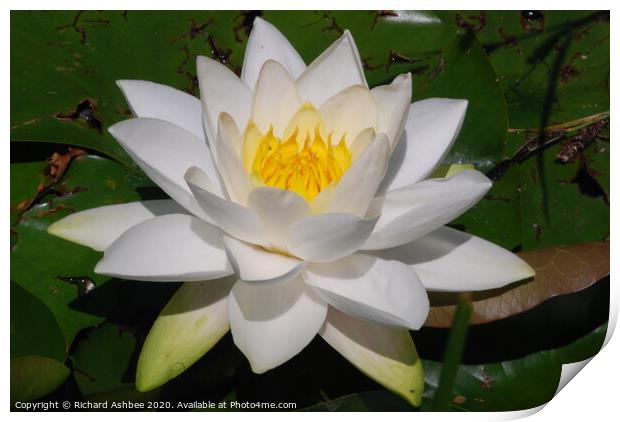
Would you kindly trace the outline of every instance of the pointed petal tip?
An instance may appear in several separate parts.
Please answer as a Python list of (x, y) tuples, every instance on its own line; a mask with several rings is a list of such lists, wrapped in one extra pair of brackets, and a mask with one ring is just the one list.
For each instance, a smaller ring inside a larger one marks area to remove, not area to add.
[(236, 346), (246, 357), (255, 373), (263, 373), (284, 364), (302, 351), (315, 337), (324, 323), (327, 313), (327, 304), (299, 277), (281, 286), (264, 286), (260, 287), (240, 281), (236, 282), (228, 298), (228, 313), (233, 341)]
[(256, 16), (253, 21), (253, 27), (256, 27), (262, 25), (269, 24), (269, 22), (259, 16)]
[(449, 115), (454, 122), (459, 121), (457, 135), (460, 130), (466, 115), (467, 110), (469, 105), (469, 100), (461, 98), (449, 98), (439, 97), (437, 98), (430, 98), (426, 100), (420, 100), (423, 101), (428, 101), (431, 103), (435, 100), (442, 109), (444, 114)]
[(64, 223), (63, 222), (64, 218), (63, 218), (49, 225), (46, 230), (48, 234), (62, 238), (63, 228)]
[(67, 241), (90, 247), (92, 249), (96, 251), (104, 251), (96, 242), (86, 243), (79, 236), (75, 237), (75, 220), (69, 219), (75, 214), (71, 214), (49, 225), (46, 230), (49, 235), (57, 237)]
[[(518, 282), (532, 279), (536, 275), (536, 271), (529, 264), (516, 254), (513, 254), (513, 260), (504, 267), (504, 270), (509, 271), (510, 275), (498, 280), (495, 284), (483, 286), (482, 288), (472, 289), (472, 291), (479, 291), (495, 289), (500, 289)], [(463, 289), (445, 289), (439, 291), (455, 292), (459, 292)]]
[(249, 361), (251, 369), (254, 374), (260, 375), (265, 373), (271, 369), (273, 368), (265, 367), (261, 366), (255, 363), (256, 362)]
[(118, 134), (118, 125), (123, 121), (116, 123), (108, 127), (107, 130), (114, 138), (117, 138)]
[(145, 118), (141, 118), (133, 117), (128, 119), (122, 120), (113, 124), (106, 129), (118, 142), (122, 144), (122, 135), (121, 131), (129, 125), (134, 121), (139, 119), (148, 120), (154, 120), (156, 119)]
[[(474, 188), (478, 191), (481, 192), (480, 195), (484, 195), (493, 185), (493, 183), (485, 174), (478, 170), (469, 168), (461, 169), (454, 172), (450, 176), (442, 177), (434, 180), (438, 180), (442, 182), (448, 182), (451, 180), (457, 180), (462, 179), (466, 182), (468, 187)], [(433, 180), (432, 178), (427, 180)]]
[(324, 340), (363, 373), (416, 407), (420, 405), (424, 389), (424, 376), (422, 364), (410, 334), (407, 330), (394, 328), (358, 319), (331, 308), (330, 313), (320, 333)]
[(103, 258), (98, 261), (93, 270), (93, 271), (95, 274), (106, 275), (106, 264), (105, 255)]
[(211, 59), (206, 56), (200, 55), (199, 54), (196, 58), (196, 63), (204, 63), (209, 61)]
[(196, 166), (190, 166), (185, 172), (183, 177), (190, 190), (195, 197), (196, 194), (194, 189), (197, 189), (209, 192), (209, 193), (213, 194), (213, 183), (209, 177), (200, 167)]
[(202, 283), (183, 283), (156, 319), (144, 341), (138, 360), (136, 374), (136, 390), (143, 392), (152, 390), (166, 383), (179, 375), (212, 349), (229, 330), (227, 308), (228, 292), (232, 286), (233, 278), (228, 278)]
[(359, 55), (359, 51), (354, 38), (352, 34), (349, 29), (345, 29), (342, 36), (336, 41), (336, 43), (341, 42), (346, 42), (350, 45), (349, 46), (354, 52), (357, 57), (358, 61), (360, 60)]
[(434, 97), (417, 101), (418, 105), (427, 104), (435, 107), (445, 115), (451, 116), (450, 118), (455, 121), (459, 119), (463, 120), (469, 104), (469, 99), (458, 98)]
[(191, 166), (184, 172), (183, 178), (192, 193), (193, 196), (196, 197), (195, 189), (204, 190), (210, 193), (211, 191), (211, 181), (201, 168), (195, 166)]
[(382, 152), (387, 147), (389, 147), (389, 142), (386, 134), (382, 132), (381, 132), (377, 134), (374, 142), (377, 142)]
[(403, 392), (399, 391), (395, 393), (413, 406), (415, 407), (419, 407), (421, 406), (422, 398), (422, 394), (418, 393), (415, 389), (411, 389)]
[(412, 82), (412, 76), (411, 72), (407, 72), (407, 73), (400, 74), (394, 78), (391, 84), (394, 85), (402, 85), (409, 84), (409, 86)]
[(464, 169), (464, 170), (457, 172), (450, 177), (470, 177), (469, 175), (477, 182), (482, 184), (490, 186), (489, 187), (493, 185), (493, 183), (485, 174), (478, 170), (472, 169)]
[(199, 80), (202, 79), (201, 75), (206, 71), (206, 67), (213, 63), (216, 63), (217, 65), (221, 65), (221, 63), (209, 57), (201, 55), (196, 56), (196, 69)]
[(269, 73), (266, 72), (282, 72), (285, 74), (280, 76), (280, 78), (284, 77), (290, 80), (291, 85), (294, 86), (294, 80), (292, 76), (289, 71), (284, 64), (272, 58), (266, 60), (261, 66), (259, 70), (258, 76), (257, 83)]
[(73, 242), (74, 240), (70, 235), (69, 230), (68, 232), (67, 227), (63, 217), (63, 219), (57, 221), (48, 226), (46, 231), (49, 235), (53, 236), (69, 241)]
[(128, 84), (135, 83), (148, 83), (155, 84), (154, 82), (142, 80), (134, 79), (117, 79), (119, 80), (115, 80), (115, 84), (124, 92), (127, 87)]
[(218, 117), (217, 121), (218, 125), (218, 132), (220, 131), (221, 127), (222, 126), (226, 124), (234, 124), (236, 128), (236, 123), (233, 118), (229, 113), (224, 111), (219, 114)]
[(238, 336), (235, 335), (235, 331), (231, 330), (233, 342), (238, 349), (242, 351), (242, 352), (248, 361), (251, 371), (255, 374), (260, 375), (265, 373), (270, 370), (280, 365), (279, 364), (273, 365), (266, 365), (263, 361), (263, 364), (256, 359), (252, 358), (252, 356), (243, 352), (243, 342), (240, 342)]
[(455, 99), (454, 101), (453, 99), (453, 104), (454, 108), (462, 113), (464, 118), (464, 116), (468, 108), (469, 103), (469, 99)]
[(184, 174), (184, 178), (187, 182), (191, 182), (191, 180), (195, 178), (195, 176), (202, 173), (201, 169), (196, 166), (191, 166)]
[[(535, 277), (536, 273), (536, 272), (532, 266), (531, 266), (524, 260), (519, 257), (521, 264), (523, 268), (523, 274), (525, 276), (521, 279), (523, 280)], [(518, 281), (520, 280), (516, 280), (514, 281)]]
[(527, 279), (535, 277), (536, 273), (534, 269), (530, 266), (528, 265), (526, 269), (525, 270), (526, 277), (523, 279)]
[(265, 61), (261, 67), (259, 73), (259, 80), (260, 78), (260, 73), (264, 72), (267, 67), (270, 66), (274, 66), (281, 67), (288, 75), (288, 71), (285, 68), (281, 63), (274, 59), (270, 58)]
[(158, 387), (164, 383), (157, 383), (150, 379), (148, 375), (138, 369), (136, 374), (135, 387), (138, 392), (144, 393), (152, 390)]

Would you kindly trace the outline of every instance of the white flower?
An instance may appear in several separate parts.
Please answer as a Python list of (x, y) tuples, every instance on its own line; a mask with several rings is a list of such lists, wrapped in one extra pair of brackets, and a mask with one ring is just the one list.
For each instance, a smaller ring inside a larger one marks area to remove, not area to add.
[(465, 170), (445, 179), (426, 179), (455, 141), (465, 115), (467, 101), (435, 98), (411, 103), (411, 75), (400, 75), (389, 85), (368, 89), (357, 49), (348, 31), (307, 67), (279, 30), (258, 17), (249, 39), (240, 79), (221, 63), (202, 56), (197, 61), (201, 100), (169, 87), (145, 81), (125, 80), (117, 82), (137, 118), (122, 121), (108, 129), (146, 174), (173, 199), (99, 207), (71, 215), (52, 225), (48, 232), (106, 253), (95, 269), (98, 273), (133, 280), (198, 282), (184, 284), (163, 311), (145, 342), (138, 369), (137, 388), (151, 389), (177, 375), (211, 348), (230, 328), (234, 341), (258, 374), (274, 368), (297, 354), (318, 334), (364, 373), (416, 404), (423, 389), (421, 365), (407, 329), (420, 329), (430, 308), (426, 290), (471, 291), (496, 288), (533, 275), (533, 270), (514, 254), (477, 237), (443, 226), (481, 200), (492, 183), (477, 170)]

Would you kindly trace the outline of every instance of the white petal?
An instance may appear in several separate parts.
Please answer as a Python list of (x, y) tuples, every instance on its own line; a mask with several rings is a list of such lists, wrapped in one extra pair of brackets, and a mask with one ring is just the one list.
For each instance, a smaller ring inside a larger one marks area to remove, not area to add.
[(117, 84), (123, 93), (133, 114), (137, 117), (154, 118), (164, 120), (186, 129), (204, 143), (205, 139), (202, 118), (202, 106), (199, 99), (184, 92), (168, 86), (147, 81), (137, 80), (117, 80)]
[(290, 225), (310, 214), (310, 209), (306, 201), (296, 193), (291, 191), (269, 187), (260, 187), (253, 190), (248, 197), (248, 207), (254, 211), (261, 219), (265, 227), (267, 237), (272, 246), (282, 250), (286, 250), (288, 243), (288, 232)]
[(381, 182), (386, 172), (389, 159), (389, 144), (385, 134), (379, 133), (373, 141), (340, 180), (331, 194), (331, 196), (328, 207), (328, 212), (336, 212), (349, 213), (364, 218)]
[(383, 191), (390, 191), (414, 183), (427, 177), (443, 159), (450, 149), (457, 137), (464, 120), (468, 102), (464, 100), (439, 98), (432, 98), (412, 103), (410, 108), (405, 128), (404, 135), (393, 152)]
[(241, 75), (241, 79), (253, 91), (259, 76), (259, 73), (264, 63), (269, 60), (273, 60), (278, 62), (284, 66), (293, 79), (297, 79), (306, 68), (305, 64), (297, 52), (286, 38), (282, 35), (278, 29), (271, 24), (260, 17), (254, 18), (253, 28), (249, 37), (245, 53)]
[(289, 251), (297, 257), (310, 262), (327, 262), (336, 260), (352, 254), (362, 246), (375, 226), (377, 218), (365, 219), (350, 214), (340, 213), (327, 213), (319, 215), (307, 217), (294, 223), (289, 230)]
[(448, 178), (436, 179), (430, 179), (387, 193), (384, 199), (383, 210), (375, 229), (363, 248), (367, 250), (385, 249), (407, 243), (420, 237), (451, 221), (477, 203), (492, 186), (491, 181), (478, 171), (472, 170), (464, 170)]
[(379, 86), (374, 88), (370, 91), (377, 105), (378, 113), (378, 119), (377, 132), (382, 132), (387, 134), (392, 149), (396, 146), (396, 142), (400, 139), (409, 111), (411, 101), (412, 87), (411, 74), (408, 73), (397, 76), (390, 85)]
[[(372, 145), (376, 137), (375, 129), (371, 128), (367, 128), (358, 134), (358, 135), (349, 147), (352, 161), (355, 164), (363, 153)], [(320, 214), (326, 212), (331, 200), (334, 196), (335, 190), (335, 185), (329, 185), (318, 194), (314, 199), (310, 201), (310, 206), (314, 214)], [(373, 212), (367, 211), (366, 215), (373, 216), (379, 215), (380, 211), (380, 207), (375, 210), (378, 212)], [(368, 156), (367, 159), (373, 160), (372, 156)], [(355, 190), (359, 187), (356, 183)], [(349, 194), (345, 190), (344, 194)]]
[(363, 131), (359, 133), (352, 143), (349, 148), (352, 156), (352, 161), (354, 162), (365, 152), (368, 147), (372, 143), (376, 136), (376, 132), (373, 128), (368, 128)]
[(233, 274), (224, 249), (221, 230), (195, 217), (181, 214), (171, 214), (150, 219), (131, 228), (124, 233), (108, 247), (94, 270), (98, 273), (133, 280), (156, 281), (197, 281), (219, 278)]
[(250, 284), (240, 281), (236, 283), (230, 295), (229, 304), (230, 325), (234, 342), (249, 360), (252, 370), (256, 373), (263, 373), (284, 363), (300, 352), (315, 336), (325, 320), (328, 306), (298, 277), (282, 285), (262, 285)]
[(281, 64), (273, 60), (269, 60), (264, 63), (254, 93), (252, 119), (262, 133), (267, 133), (270, 127), (273, 126), (273, 132), (277, 137), (282, 138), (287, 125), (293, 116), (301, 106), (302, 102), (294, 82)]
[(252, 98), (252, 94), (249, 88), (229, 69), (219, 62), (200, 55), (197, 59), (197, 71), (200, 89), (200, 94), (203, 106), (203, 113), (204, 125), (209, 144), (214, 145), (218, 120), (220, 113), (225, 112), (231, 115), (238, 127), (244, 129), (248, 123)]
[(429, 300), (425, 289), (413, 270), (403, 263), (396, 261), (388, 261), (368, 255), (357, 254), (334, 262), (310, 265), (303, 275), (304, 279), (310, 286), (314, 287), (329, 304), (346, 313), (362, 318), (384, 324), (417, 330), (422, 326), (427, 317), (429, 309)]
[(71, 214), (52, 224), (47, 229), (48, 233), (91, 248), (98, 251), (103, 251), (124, 232), (135, 225), (159, 215), (185, 213), (184, 209), (173, 200), (148, 200), (150, 201), (135, 202), (123, 204), (102, 206)]
[(297, 87), (304, 101), (308, 101), (317, 107), (321, 106), (325, 101), (339, 92), (351, 86), (358, 85), (367, 86), (362, 65), (356, 45), (349, 31), (345, 30), (344, 34), (310, 64), (297, 80)]
[(408, 330), (396, 328), (359, 319), (348, 315), (330, 307), (328, 313), (326, 321), (320, 332), (323, 339), (362, 372), (386, 388), (399, 395), (415, 406), (420, 406), (424, 385), (424, 375), (421, 361), (418, 356), (414, 343)]
[(141, 350), (136, 373), (136, 388), (140, 391), (152, 390), (181, 374), (214, 346), (229, 331), (228, 310), (228, 296), (233, 284), (231, 278), (201, 282), (184, 283), (169, 301), (155, 321), (146, 338)]
[(511, 252), (481, 238), (446, 227), (442, 227), (418, 240), (392, 249), (377, 252), (376, 254), (386, 259), (396, 259), (411, 266), (427, 289), (442, 291), (475, 291), (499, 288), (516, 281), (534, 276), (534, 270), (523, 260)]
[(211, 221), (218, 226), (231, 235), (245, 241), (256, 244), (265, 245), (265, 229), (264, 225), (256, 213), (245, 207), (231, 201), (219, 197), (212, 192), (210, 188), (212, 184), (210, 180), (204, 172), (194, 166), (188, 170), (185, 176), (186, 181), (201, 208)]
[(188, 168), (195, 166), (201, 169), (211, 177), (216, 183), (213, 188), (216, 195), (223, 195), (216, 170), (208, 147), (189, 132), (180, 127), (161, 120), (145, 118), (123, 120), (107, 129), (117, 140), (132, 158), (154, 182), (176, 201), (191, 212), (200, 215), (200, 210), (184, 181), (184, 174)]
[(378, 115), (377, 105), (369, 90), (363, 86), (357, 85), (348, 88), (331, 97), (320, 106), (319, 110), (327, 132), (333, 132), (333, 142), (338, 142), (342, 136), (346, 134), (345, 142), (350, 146), (359, 133), (365, 129), (370, 128), (377, 129)]
[(246, 243), (224, 235), (224, 242), (229, 259), (240, 279), (250, 283), (255, 282), (263, 284), (268, 283), (283, 283), (298, 275), (305, 267), (305, 263), (296, 258), (276, 253), (272, 253), (260, 247)]
[(217, 165), (227, 192), (230, 199), (242, 205), (246, 203), (247, 197), (251, 188), (251, 184), (247, 174), (244, 169), (239, 155), (235, 149), (235, 144), (239, 144), (242, 142), (240, 132), (231, 116), (226, 113), (221, 113), (218, 121), (217, 144), (215, 149), (217, 152)]

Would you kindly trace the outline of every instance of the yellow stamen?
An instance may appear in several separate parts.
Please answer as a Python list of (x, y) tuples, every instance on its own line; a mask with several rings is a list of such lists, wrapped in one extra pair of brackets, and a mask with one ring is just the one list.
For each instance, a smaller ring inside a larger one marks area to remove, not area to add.
[[(330, 133), (325, 140), (322, 122), (314, 117), (315, 111), (311, 105), (304, 105), (291, 123), (297, 123), (283, 132), (287, 135), (282, 139), (275, 136), (271, 127), (263, 135), (251, 121), (245, 132), (242, 157), (244, 167), (253, 180), (262, 182), (266, 185), (295, 192), (310, 201), (329, 186), (339, 181), (342, 176), (350, 167), (352, 159), (343, 135), (337, 145), (332, 145), (332, 137)], [(308, 127), (310, 123), (316, 124), (313, 128)]]

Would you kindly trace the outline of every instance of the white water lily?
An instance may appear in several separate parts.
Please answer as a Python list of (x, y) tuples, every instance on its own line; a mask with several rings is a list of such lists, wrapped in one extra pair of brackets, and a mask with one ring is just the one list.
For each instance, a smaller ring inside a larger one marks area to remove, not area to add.
[(532, 276), (534, 271), (514, 254), (477, 237), (443, 226), (478, 202), (492, 185), (478, 170), (463, 170), (448, 178), (426, 179), (447, 153), (460, 130), (468, 101), (436, 98), (411, 103), (411, 75), (400, 75), (390, 84), (369, 89), (354, 40), (348, 31), (308, 66), (282, 34), (269, 23), (257, 17), (248, 42), (240, 78), (219, 62), (200, 56), (197, 63), (201, 100), (169, 87), (146, 81), (117, 81), (136, 117), (111, 126), (109, 131), (150, 178), (173, 199), (106, 206), (69, 215), (50, 227), (48, 232), (105, 253), (94, 271), (123, 279), (185, 282), (162, 312), (147, 337), (139, 362), (136, 384), (141, 391), (154, 388), (179, 374), (209, 350), (228, 330), (256, 373), (263, 373), (286, 362), (307, 346), (317, 333), (361, 371), (416, 405), (424, 388), (421, 365), (408, 330), (422, 327), (430, 306), (426, 290), (473, 291), (495, 288)]

